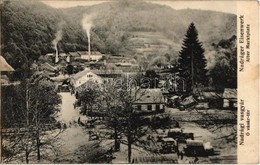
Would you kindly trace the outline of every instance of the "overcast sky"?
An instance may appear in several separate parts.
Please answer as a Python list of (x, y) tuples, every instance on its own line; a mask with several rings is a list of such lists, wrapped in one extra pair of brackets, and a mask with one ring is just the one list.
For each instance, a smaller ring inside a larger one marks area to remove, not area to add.
[[(152, 3), (160, 4), (163, 5), (167, 5), (173, 8), (174, 9), (188, 9), (186, 8), (195, 9), (210, 10), (236, 14), (236, 1), (192, 1), (188, 0), (184, 1), (173, 1), (153, 0)], [(56, 0), (58, 1), (52, 0), (43, 0), (44, 3), (53, 7), (59, 8), (63, 8), (79, 6), (89, 6), (106, 2), (108, 1), (100, 0)]]

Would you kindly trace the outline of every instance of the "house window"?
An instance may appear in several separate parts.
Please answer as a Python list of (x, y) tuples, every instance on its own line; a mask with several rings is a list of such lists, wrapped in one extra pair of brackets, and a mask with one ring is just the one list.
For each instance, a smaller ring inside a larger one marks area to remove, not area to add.
[(159, 111), (160, 109), (160, 104), (156, 104), (156, 111)]
[(141, 105), (137, 105), (137, 110), (140, 111), (141, 111)]
[(147, 105), (147, 110), (151, 111), (152, 109), (152, 105)]

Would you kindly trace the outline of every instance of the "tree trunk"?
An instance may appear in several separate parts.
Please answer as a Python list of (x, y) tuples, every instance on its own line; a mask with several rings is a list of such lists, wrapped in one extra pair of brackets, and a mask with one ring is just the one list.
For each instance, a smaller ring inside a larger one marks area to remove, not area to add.
[(29, 152), (27, 150), (25, 154), (26, 159), (26, 163), (29, 164)]
[(39, 122), (39, 118), (38, 103), (38, 99), (36, 102), (36, 126), (37, 130), (36, 135), (36, 140), (37, 154), (37, 159), (39, 162), (41, 158), (40, 151), (40, 133)]
[(118, 136), (117, 133), (118, 135), (117, 130), (117, 126), (115, 123), (114, 128), (114, 141), (115, 139), (114, 144), (114, 150), (117, 151), (118, 149), (117, 144), (118, 140), (117, 142), (118, 138), (117, 138)]
[[(27, 132), (28, 134), (30, 130), (29, 129), (29, 94), (28, 85), (26, 85), (26, 120)], [(29, 140), (28, 142), (29, 137), (28, 137), (29, 135), (26, 136), (27, 140), (27, 143), (24, 145), (26, 145), (25, 156), (27, 165), (29, 162), (29, 157), (28, 144)]]
[(131, 135), (128, 135), (127, 140), (128, 138), (128, 163), (131, 163), (131, 149), (132, 145), (131, 147), (132, 144)]
[(39, 132), (37, 132), (37, 138), (36, 136), (37, 140), (36, 138), (37, 145), (36, 143), (37, 147), (37, 159), (39, 162), (41, 158), (40, 151), (40, 143)]

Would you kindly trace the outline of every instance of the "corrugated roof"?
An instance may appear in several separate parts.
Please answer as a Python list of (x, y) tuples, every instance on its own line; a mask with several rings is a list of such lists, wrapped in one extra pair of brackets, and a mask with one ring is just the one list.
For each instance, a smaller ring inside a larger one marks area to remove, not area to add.
[(237, 98), (237, 89), (227, 88), (226, 87), (223, 94), (223, 98), (228, 99), (232, 99)]
[(6, 61), (3, 56), (0, 56), (0, 71), (14, 71), (13, 67), (9, 65)]

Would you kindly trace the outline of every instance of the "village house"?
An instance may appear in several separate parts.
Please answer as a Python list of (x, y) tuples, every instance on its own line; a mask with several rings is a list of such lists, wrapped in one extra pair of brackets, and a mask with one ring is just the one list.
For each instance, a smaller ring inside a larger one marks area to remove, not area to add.
[(223, 94), (223, 107), (226, 108), (237, 108), (237, 89), (225, 88)]
[(96, 83), (102, 83), (103, 81), (101, 77), (94, 73), (90, 70), (87, 68), (84, 70), (79, 72), (71, 77), (71, 80), (73, 85), (76, 89), (83, 85), (84, 84), (91, 81), (91, 82)]
[(60, 53), (58, 57), (59, 57), (59, 60), (63, 60), (67, 62), (68, 64), (71, 60), (70, 59), (70, 54), (62, 53)]
[(8, 64), (4, 57), (0, 55), (0, 71), (3, 72), (10, 72), (14, 71), (13, 67)]
[(198, 95), (198, 100), (199, 102), (197, 106), (196, 107), (201, 109), (216, 108), (221, 108), (223, 104), (222, 94), (220, 93), (215, 92), (211, 91), (204, 91), (206, 92), (201, 92), (199, 96)]
[(160, 89), (139, 89), (136, 93), (135, 91), (136, 96), (136, 100), (134, 103), (134, 107), (138, 110), (136, 111), (156, 112), (162, 112), (165, 110), (164, 99), (162, 92)]
[(46, 62), (42, 64), (41, 64), (38, 70), (44, 72), (44, 74), (49, 76), (52, 77), (59, 75), (58, 74), (58, 69), (47, 62)]
[(1, 85), (10, 85), (11, 83), (9, 78), (8, 77), (8, 73), (12, 72), (11, 73), (14, 71), (14, 70), (12, 66), (10, 66), (4, 58), (3, 56), (0, 56), (0, 64), (1, 80)]

